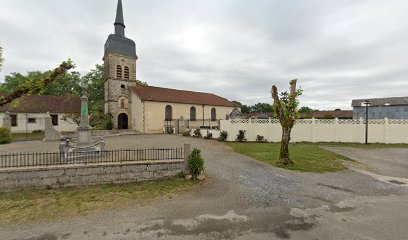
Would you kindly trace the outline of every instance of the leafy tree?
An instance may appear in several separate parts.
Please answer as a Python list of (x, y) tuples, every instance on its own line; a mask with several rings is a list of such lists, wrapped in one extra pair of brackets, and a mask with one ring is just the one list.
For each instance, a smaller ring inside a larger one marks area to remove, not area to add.
[(272, 106), (271, 104), (265, 103), (256, 103), (256, 104), (250, 107), (251, 112), (271, 112), (273, 111)]
[(314, 109), (313, 109), (306, 106), (302, 106), (299, 110), (299, 113), (311, 113), (319, 111)]
[(247, 105), (240, 103), (242, 102), (236, 101), (231, 101), (235, 104), (238, 105), (241, 109), (241, 113), (246, 114), (248, 114), (250, 111), (250, 107)]
[(299, 118), (299, 113), (297, 108), (299, 104), (298, 98), (302, 93), (301, 89), (297, 90), (296, 87), (297, 79), (290, 80), (290, 93), (286, 92), (282, 92), (279, 96), (277, 86), (273, 85), (271, 90), (272, 96), (274, 102), (273, 107), (274, 112), (280, 121), (282, 129), (282, 136), (280, 152), (279, 159), (279, 163), (286, 165), (292, 165), (294, 162), (290, 159), (289, 152), (289, 147), (290, 137), (291, 131), (294, 125), (297, 118)]
[(17, 86), (16, 86), (15, 90), (9, 92), (10, 94), (5, 97), (0, 97), (0, 106), (11, 102), (14, 100), (19, 98), (24, 95), (40, 95), (44, 93), (49, 85), (57, 79), (65, 75), (67, 71), (75, 67), (75, 66), (71, 60), (67, 60), (60, 64), (57, 68), (52, 71), (48, 71), (46, 74), (33, 78), (29, 79), (27, 78), (23, 81)]

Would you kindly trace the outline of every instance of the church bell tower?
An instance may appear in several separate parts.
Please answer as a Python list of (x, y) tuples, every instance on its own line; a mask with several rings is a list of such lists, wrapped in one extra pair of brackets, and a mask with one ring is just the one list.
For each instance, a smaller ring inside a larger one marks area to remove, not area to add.
[(104, 55), (103, 59), (104, 63), (106, 80), (104, 85), (105, 97), (104, 95), (105, 103), (104, 105), (105, 113), (110, 113), (113, 117), (114, 129), (125, 129), (132, 128), (131, 95), (131, 87), (136, 86), (136, 61), (138, 58), (136, 54), (136, 46), (134, 41), (125, 37), (125, 27), (123, 15), (122, 1), (118, 0), (117, 6), (116, 17), (114, 24), (114, 34), (110, 34), (104, 46)]

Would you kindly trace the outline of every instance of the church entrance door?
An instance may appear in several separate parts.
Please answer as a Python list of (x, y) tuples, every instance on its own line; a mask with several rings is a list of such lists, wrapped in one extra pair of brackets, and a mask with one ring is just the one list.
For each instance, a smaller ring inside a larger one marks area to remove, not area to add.
[(122, 113), (118, 115), (118, 129), (128, 129), (128, 118), (127, 114), (123, 113)]

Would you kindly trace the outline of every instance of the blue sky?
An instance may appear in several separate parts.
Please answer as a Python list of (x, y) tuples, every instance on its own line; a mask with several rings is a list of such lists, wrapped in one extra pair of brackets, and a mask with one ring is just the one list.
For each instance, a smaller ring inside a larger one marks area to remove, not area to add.
[[(123, 0), (127, 36), (136, 42), (139, 59), (137, 63), (137, 78), (151, 85), (165, 87), (210, 92), (248, 104), (259, 102), (271, 102), (270, 89), (274, 83), (281, 90), (286, 90), (289, 80), (296, 77), (304, 91), (300, 104), (321, 109), (350, 108), (352, 98), (406, 96), (408, 87), (408, 2), (393, 0), (336, 0), (278, 0), (159, 0)], [(74, 0), (66, 1), (44, 0), (0, 0), (0, 44), (4, 49), (5, 62), (0, 77), (0, 82), (8, 73), (51, 69), (69, 57), (76, 63), (78, 72), (85, 73), (97, 63), (102, 63), (103, 47), (108, 35), (113, 32), (113, 23), (115, 15), (116, 0)]]

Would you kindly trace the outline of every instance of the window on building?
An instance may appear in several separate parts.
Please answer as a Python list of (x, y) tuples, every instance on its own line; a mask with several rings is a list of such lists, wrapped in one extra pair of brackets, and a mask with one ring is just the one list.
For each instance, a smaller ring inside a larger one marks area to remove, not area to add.
[(122, 67), (119, 65), (117, 65), (116, 68), (116, 77), (118, 78), (122, 78)]
[(36, 123), (36, 118), (28, 118), (28, 123)]
[(59, 122), (58, 121), (58, 115), (56, 114), (52, 114), (50, 115), (52, 120), (52, 125), (54, 126), (58, 126)]
[(11, 126), (13, 127), (17, 126), (17, 115), (15, 114), (11, 115), (10, 114), (11, 120)]
[(165, 120), (168, 121), (172, 120), (172, 106), (168, 105), (165, 107)]
[(190, 110), (190, 121), (196, 121), (196, 108), (195, 107), (191, 107)]
[(124, 69), (124, 77), (125, 79), (129, 79), (129, 67), (125, 66)]
[(211, 110), (211, 121), (216, 121), (216, 110), (217, 109), (213, 108)]

